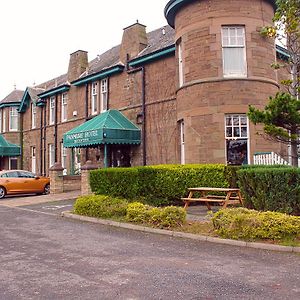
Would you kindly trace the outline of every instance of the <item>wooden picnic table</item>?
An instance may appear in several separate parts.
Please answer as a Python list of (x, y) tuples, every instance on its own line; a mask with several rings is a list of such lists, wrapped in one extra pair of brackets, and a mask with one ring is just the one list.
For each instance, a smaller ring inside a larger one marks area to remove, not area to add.
[[(240, 189), (236, 188), (227, 188), (207, 187), (198, 187), (194, 188), (188, 188), (189, 193), (187, 198), (181, 198), (185, 204), (184, 209), (188, 209), (187, 208), (191, 202), (204, 202), (209, 210), (211, 210), (211, 203), (218, 203), (222, 204), (222, 207), (225, 208), (230, 204), (239, 204), (243, 205), (243, 201)], [(193, 197), (196, 193), (200, 194), (200, 197)], [(218, 195), (212, 194), (218, 192)]]

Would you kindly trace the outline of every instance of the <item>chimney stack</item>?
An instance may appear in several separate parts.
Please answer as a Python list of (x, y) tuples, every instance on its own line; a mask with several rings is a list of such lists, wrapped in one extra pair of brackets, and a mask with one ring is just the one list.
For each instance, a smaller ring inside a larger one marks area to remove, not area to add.
[(141, 24), (137, 22), (137, 23), (123, 29), (123, 34), (120, 52), (120, 61), (124, 63), (126, 63), (128, 58), (129, 60), (135, 57), (140, 52), (147, 47), (148, 43), (146, 32), (146, 26), (145, 26)]
[(69, 82), (71, 82), (79, 78), (80, 75), (85, 72), (88, 66), (88, 54), (87, 52), (82, 50), (79, 50), (75, 52), (71, 54), (70, 53), (70, 57), (67, 78)]

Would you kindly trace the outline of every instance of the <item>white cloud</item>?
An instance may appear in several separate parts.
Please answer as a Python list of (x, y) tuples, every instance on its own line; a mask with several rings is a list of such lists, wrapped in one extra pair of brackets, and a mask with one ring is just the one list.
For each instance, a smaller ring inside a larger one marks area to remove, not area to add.
[(14, 84), (20, 89), (24, 89), (34, 83), (41, 83), (67, 72), (69, 54), (77, 50), (85, 50), (89, 52), (89, 60), (121, 42), (123, 28), (132, 24), (137, 21), (147, 26), (147, 32), (165, 25), (166, 21), (163, 14), (164, 8), (168, 1), (156, 0), (147, 1), (137, 0), (122, 1), (118, 0), (103, 1), (95, 0), (25, 0), (11, 0), (9, 1), (1, 1), (0, 8), (1, 45), (0, 50), (0, 100), (8, 95), (13, 89)]

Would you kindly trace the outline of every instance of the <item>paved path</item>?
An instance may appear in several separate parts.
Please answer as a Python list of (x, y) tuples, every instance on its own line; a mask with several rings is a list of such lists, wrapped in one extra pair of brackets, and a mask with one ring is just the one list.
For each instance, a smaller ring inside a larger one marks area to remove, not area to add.
[(76, 199), (81, 193), (81, 191), (70, 191), (72, 192), (61, 193), (63, 194), (59, 194), (39, 195), (40, 196), (35, 195), (13, 196), (9, 196), (3, 199), (0, 199), (0, 206), (16, 207), (30, 205), (38, 204), (43, 203), (59, 201), (63, 201), (72, 199)]
[(18, 207), (0, 206), (0, 263), (1, 267), (0, 278), (0, 300), (33, 299), (174, 299), (291, 299), (300, 299), (300, 256), (295, 254), (272, 252), (176, 238), (81, 222)]

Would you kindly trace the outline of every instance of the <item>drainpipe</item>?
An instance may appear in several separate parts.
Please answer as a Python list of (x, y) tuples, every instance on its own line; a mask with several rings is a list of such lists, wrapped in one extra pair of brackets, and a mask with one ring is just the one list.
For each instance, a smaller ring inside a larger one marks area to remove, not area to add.
[(45, 103), (44, 112), (44, 133), (43, 137), (44, 145), (44, 160), (43, 160), (44, 162), (43, 175), (46, 176), (46, 127), (47, 123), (46, 116), (47, 106), (47, 102)]
[(23, 127), (24, 113), (20, 113), (20, 142), (21, 154), (20, 165), (20, 169), (23, 169), (23, 162), (24, 156), (23, 157), (24, 150), (23, 152), (24, 148), (24, 145), (23, 138), (24, 140)]
[(43, 173), (43, 118), (44, 106), (41, 107), (41, 112), (40, 116), (41, 114), (40, 123), (40, 172), (41, 176)]
[(147, 165), (146, 152), (146, 107), (145, 102), (146, 98), (145, 87), (145, 66), (141, 67), (142, 77), (142, 114), (143, 118), (142, 129), (142, 143), (143, 161), (143, 166), (145, 166)]
[[(88, 103), (89, 95), (89, 90), (88, 83), (86, 83), (85, 88), (86, 88), (85, 91), (85, 121), (89, 120), (88, 119), (88, 107), (89, 101)], [(88, 148), (85, 148), (85, 162), (88, 161), (89, 157), (88, 150)]]
[(58, 131), (57, 119), (58, 107), (57, 108), (58, 97), (56, 93), (55, 98), (55, 121), (54, 136), (55, 140), (54, 141), (54, 150), (55, 148), (54, 155), (54, 159), (55, 163), (58, 162), (57, 157), (57, 151), (58, 135), (57, 137)]

